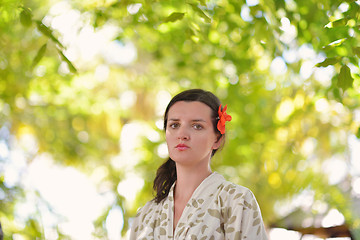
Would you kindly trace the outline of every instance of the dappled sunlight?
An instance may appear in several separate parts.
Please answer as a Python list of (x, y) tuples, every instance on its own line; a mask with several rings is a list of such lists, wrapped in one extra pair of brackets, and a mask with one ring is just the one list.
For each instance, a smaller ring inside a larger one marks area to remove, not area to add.
[(353, 194), (358, 195), (356, 196), (360, 196), (360, 177), (353, 179), (352, 186), (352, 190)]
[(286, 63), (284, 62), (283, 58), (279, 57), (276, 57), (272, 62), (270, 66), (270, 69), (273, 74), (278, 75), (282, 75), (286, 73), (287, 69)]
[(124, 221), (123, 211), (120, 207), (116, 206), (110, 210), (108, 215), (106, 218), (106, 228), (108, 232), (108, 236), (109, 240), (117, 240), (121, 239), (121, 230), (123, 229)]
[(328, 175), (328, 180), (329, 184), (339, 184), (339, 183), (344, 181), (348, 174), (349, 165), (342, 158), (342, 156), (333, 156), (333, 157), (329, 159), (324, 161), (322, 165), (322, 172), (323, 172)]
[(167, 91), (159, 91), (156, 96), (156, 102), (155, 106), (156, 106), (155, 112), (156, 110), (156, 115), (160, 117), (161, 119), (161, 124), (163, 124), (162, 121), (163, 115), (165, 111), (167, 104), (171, 99), (171, 96), (169, 92)]
[(144, 180), (140, 177), (135, 174), (131, 173), (133, 174), (128, 174), (125, 179), (124, 179), (119, 183), (117, 187), (117, 191), (120, 195), (124, 196), (126, 200), (128, 203), (133, 205), (137, 194), (142, 188), (144, 185)]
[(292, 100), (288, 98), (287, 98), (283, 100), (279, 106), (276, 112), (276, 116), (279, 121), (284, 122), (290, 117), (294, 110), (294, 105)]
[(314, 77), (322, 86), (326, 87), (330, 87), (331, 85), (331, 78), (334, 76), (335, 72), (334, 68), (333, 66), (329, 66), (325, 68), (323, 68), (315, 69), (314, 73)]
[(164, 158), (168, 157), (168, 150), (167, 145), (168, 144), (165, 143), (161, 144), (158, 146), (157, 153), (159, 157)]
[[(212, 161), (212, 169), (221, 173), (228, 179), (253, 191), (258, 200), (271, 240), (319, 240), (317, 230), (339, 225), (351, 230), (360, 227), (360, 213), (357, 205), (360, 198), (360, 146), (359, 55), (357, 20), (360, 1), (332, 2), (289, 0), (282, 2), (251, 0), (198, 1), (194, 4), (187, 1), (146, 1), (140, 3), (110, 0), (32, 2), (19, 4), (14, 0), (8, 0), (1, 7), (0, 18), (1, 39), (0, 70), (0, 220), (5, 234), (14, 239), (106, 239), (117, 240), (129, 237), (128, 229), (138, 208), (153, 197), (152, 184), (157, 168), (168, 156), (163, 123), (164, 111), (172, 96), (186, 88), (203, 88), (217, 94), (233, 118), (227, 130), (225, 145)], [(302, 235), (305, 229), (314, 232)]]
[(330, 209), (326, 216), (322, 219), (321, 225), (324, 227), (329, 227), (341, 225), (345, 223), (345, 219), (343, 215), (336, 209)]
[(349, 144), (349, 148), (351, 157), (351, 163), (350, 174), (354, 176), (360, 176), (360, 163), (359, 159), (360, 153), (360, 140), (354, 135), (350, 135), (348, 139)]
[(103, 57), (108, 64), (112, 64), (127, 65), (133, 62), (137, 57), (137, 52), (135, 46), (129, 41), (124, 42), (113, 40), (117, 34), (123, 30), (111, 24), (104, 25), (99, 29), (95, 29), (93, 26), (89, 25), (89, 14), (81, 14), (78, 10), (72, 9), (71, 5), (65, 1), (61, 1), (53, 6), (50, 10), (45, 22), (51, 24), (52, 28), (60, 32), (62, 37), (62, 42), (67, 45), (66, 56), (78, 66), (83, 68), (87, 68), (89, 63), (93, 64), (97, 62), (99, 57)]
[[(51, 221), (44, 221), (55, 225), (45, 226), (53, 229), (58, 223), (60, 228), (77, 239), (87, 239), (91, 237), (91, 232), (94, 230), (92, 222), (115, 200), (106, 195), (101, 195), (97, 192), (95, 187), (92, 183), (86, 176), (75, 169), (69, 167), (65, 168), (54, 165), (50, 155), (42, 154), (33, 160), (27, 171), (27, 175), (24, 180), (24, 184), (27, 189), (37, 191), (44, 200), (50, 204), (51, 212), (56, 215), (48, 217), (52, 218), (58, 215), (64, 219), (60, 223)], [(47, 214), (43, 216), (49, 216), (48, 212)], [(34, 201), (34, 206), (37, 206)], [(40, 214), (43, 215), (40, 209)]]
[(254, 19), (253, 18), (250, 14), (250, 9), (247, 5), (243, 5), (241, 9), (241, 18), (245, 21), (250, 22)]
[(280, 36), (280, 40), (286, 44), (289, 44), (296, 38), (297, 34), (297, 30), (295, 26), (291, 24), (290, 20), (288, 18), (284, 17), (279, 21), (281, 21), (281, 25), (280, 28), (283, 32), (284, 33)]
[(274, 228), (270, 230), (269, 235), (270, 240), (300, 240), (301, 238), (301, 234), (295, 231), (291, 231), (281, 228)]

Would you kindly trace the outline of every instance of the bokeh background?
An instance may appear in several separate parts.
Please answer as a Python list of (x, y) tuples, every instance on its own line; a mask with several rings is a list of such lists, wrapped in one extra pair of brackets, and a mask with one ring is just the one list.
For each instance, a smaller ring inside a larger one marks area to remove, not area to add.
[(177, 1), (141, 0), (0, 0), (0, 217), (5, 239), (127, 239), (129, 227), (137, 209), (153, 197), (152, 184), (156, 169), (168, 157), (162, 126), (163, 111), (174, 93), (190, 88), (201, 88), (212, 91), (227, 105), (233, 120), (228, 126), (225, 147), (212, 159), (212, 168), (233, 182), (251, 188), (258, 200), (271, 240), (278, 239), (360, 239), (360, 82), (359, 67), (360, 45), (360, 0), (196, 0)]

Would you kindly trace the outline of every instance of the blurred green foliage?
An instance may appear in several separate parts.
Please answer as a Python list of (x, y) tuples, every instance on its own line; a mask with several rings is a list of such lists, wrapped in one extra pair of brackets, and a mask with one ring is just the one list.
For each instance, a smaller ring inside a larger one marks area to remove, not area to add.
[[(127, 230), (129, 218), (135, 215), (136, 209), (152, 198), (152, 182), (156, 169), (165, 159), (159, 152), (164, 142), (163, 134), (157, 123), (162, 120), (162, 112), (168, 96), (188, 88), (202, 88), (215, 92), (228, 107), (233, 120), (228, 126), (227, 140), (223, 150), (213, 158), (213, 169), (223, 174), (231, 181), (249, 187), (254, 193), (260, 204), (266, 224), (278, 226), (282, 218), (276, 208), (304, 190), (314, 191), (314, 201), (326, 202), (328, 209), (335, 208), (342, 213), (351, 227), (359, 227), (358, 216), (352, 215), (350, 185), (353, 177), (349, 174), (340, 184), (331, 185), (322, 170), (322, 162), (334, 156), (341, 156), (342, 161), (349, 162), (348, 138), (352, 135), (359, 137), (360, 121), (354, 117), (360, 105), (359, 90), (360, 14), (358, 1), (318, 0), (274, 0), (260, 1), (253, 5), (241, 0), (197, 1), (70, 1), (71, 7), (79, 15), (77, 35), (89, 28), (96, 33), (109, 26), (115, 29), (112, 41), (125, 46), (130, 42), (136, 47), (137, 59), (129, 64), (119, 64), (100, 54), (88, 60), (71, 52), (72, 44), (55, 23), (54, 2), (8, 0), (0, 4), (0, 126), (10, 134), (1, 134), (0, 139), (12, 147), (12, 137), (18, 139), (26, 133), (36, 137), (38, 151), (27, 155), (29, 165), (38, 153), (49, 152), (60, 165), (75, 167), (90, 175), (95, 169), (104, 168), (107, 174), (96, 183), (100, 190), (106, 182), (107, 189), (117, 196), (114, 204), (123, 207), (125, 219), (123, 234)], [(17, 233), (29, 239), (44, 239), (41, 223), (35, 218), (24, 219), (25, 226), (14, 223), (15, 204), (26, 199), (27, 193), (21, 184), (13, 186), (6, 184), (2, 170), (6, 160), (0, 158), (0, 187), (6, 196), (0, 199), (0, 216), (7, 239), (12, 239), (11, 235)], [(132, 136), (120, 137), (124, 126), (134, 122), (141, 123), (159, 134), (161, 138), (152, 140), (144, 134), (141, 143), (132, 153), (132, 158), (117, 158), (123, 167), (114, 168), (114, 159), (124, 153), (121, 142)], [(117, 192), (117, 185), (128, 176), (130, 171), (144, 178), (144, 186), (132, 204)], [(104, 225), (111, 205), (95, 223), (95, 235), (99, 238), (106, 238)], [(109, 71), (99, 77), (97, 71), (103, 68)], [(317, 214), (317, 209), (309, 208), (310, 214)], [(61, 230), (57, 229), (60, 238), (65, 238)]]

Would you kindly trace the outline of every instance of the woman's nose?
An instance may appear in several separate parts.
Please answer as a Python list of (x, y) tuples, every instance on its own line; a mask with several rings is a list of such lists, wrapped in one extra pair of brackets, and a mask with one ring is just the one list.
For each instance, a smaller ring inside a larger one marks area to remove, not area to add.
[(184, 128), (180, 128), (180, 131), (178, 132), (179, 136), (178, 134), (178, 139), (185, 140), (189, 140), (190, 138), (188, 131)]
[(189, 136), (187, 135), (181, 135), (180, 134), (179, 139), (184, 140), (188, 140), (189, 138)]

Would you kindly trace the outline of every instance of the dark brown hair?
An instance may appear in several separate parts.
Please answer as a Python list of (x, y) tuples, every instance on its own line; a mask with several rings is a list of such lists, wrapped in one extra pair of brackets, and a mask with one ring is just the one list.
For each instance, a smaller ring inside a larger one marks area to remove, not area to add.
[[(212, 117), (211, 115), (214, 131), (221, 136), (221, 132), (217, 129), (218, 115), (218, 109), (221, 103), (219, 99), (211, 92), (200, 89), (191, 89), (182, 92), (173, 97), (169, 103), (165, 111), (164, 120), (164, 130), (166, 131), (168, 116), (168, 112), (172, 105), (179, 101), (188, 101), (186, 102), (196, 101), (204, 103), (212, 109)], [(175, 162), (169, 157), (166, 162), (159, 167), (157, 171), (156, 176), (154, 180), (153, 188), (157, 194), (154, 199), (156, 203), (160, 203), (163, 199), (167, 197), (171, 187), (176, 180), (177, 179), (176, 166)], [(213, 156), (218, 149), (214, 149), (211, 156)]]

